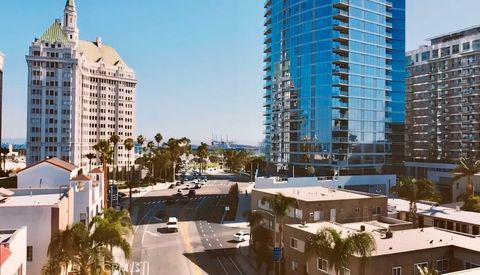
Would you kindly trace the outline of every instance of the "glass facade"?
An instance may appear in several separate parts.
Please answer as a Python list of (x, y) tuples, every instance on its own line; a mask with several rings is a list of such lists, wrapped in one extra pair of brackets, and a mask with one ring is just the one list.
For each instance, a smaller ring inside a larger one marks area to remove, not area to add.
[(289, 169), (293, 166), (325, 168), (346, 171), (350, 174), (370, 173), (395, 162), (395, 152), (404, 153), (402, 148), (395, 148), (395, 143), (403, 144), (402, 134), (395, 131), (403, 129), (404, 114), (405, 40), (405, 0), (267, 0), (265, 4), (265, 67), (264, 116), (266, 152), (268, 161), (275, 164), (281, 169)]

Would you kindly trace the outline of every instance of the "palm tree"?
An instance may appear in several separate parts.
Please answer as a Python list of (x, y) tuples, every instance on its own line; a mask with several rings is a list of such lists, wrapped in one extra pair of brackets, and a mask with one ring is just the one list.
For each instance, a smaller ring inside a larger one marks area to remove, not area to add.
[(190, 153), (191, 149), (190, 141), (188, 138), (184, 137), (179, 139), (171, 138), (165, 143), (164, 142), (164, 147), (167, 151), (169, 155), (171, 163), (172, 163), (172, 182), (175, 182), (176, 168), (178, 161), (179, 157), (183, 155), (183, 154), (187, 154)]
[(417, 210), (417, 206), (416, 202), (420, 200), (425, 200), (438, 201), (438, 196), (435, 192), (435, 186), (433, 182), (429, 180), (425, 179), (418, 180), (411, 178), (401, 178), (397, 184), (391, 188), (392, 192), (397, 194), (400, 197), (407, 199), (409, 202), (409, 213), (415, 228), (417, 220), (416, 216)]
[(113, 160), (114, 180), (117, 180), (117, 173), (118, 155), (117, 145), (120, 141), (120, 138), (116, 133), (112, 134), (109, 140), (113, 145)]
[(208, 144), (201, 142), (201, 145), (197, 147), (196, 154), (199, 159), (200, 167), (200, 173), (202, 173), (202, 166), (205, 160), (208, 156), (208, 151), (209, 147)]
[(315, 234), (309, 236), (306, 241), (305, 249), (308, 256), (313, 256), (313, 255), (321, 257), (327, 260), (330, 268), (334, 268), (336, 275), (340, 274), (341, 269), (347, 266), (349, 258), (357, 255), (361, 257), (363, 264), (376, 248), (376, 244), (375, 240), (371, 234), (366, 232), (357, 232), (348, 234), (346, 237), (342, 238), (342, 232), (339, 232), (333, 228), (329, 227), (324, 227)]
[(0, 150), (0, 152), (3, 156), (3, 165), (4, 171), (6, 174), (6, 162), (7, 154), (9, 153), (9, 149), (6, 147), (2, 147)]
[(162, 137), (161, 133), (157, 133), (154, 138), (157, 143), (157, 147), (160, 147), (160, 143), (163, 139), (163, 135)]
[(243, 212), (243, 216), (249, 224), (251, 237), (252, 242), (255, 242), (255, 238), (254, 234), (255, 232), (255, 228), (259, 225), (263, 218), (261, 214), (257, 212), (248, 210)]
[(93, 159), (97, 156), (93, 153), (89, 153), (85, 155), (86, 157), (89, 161), (89, 171), (91, 171), (91, 167), (92, 159)]
[(117, 211), (112, 208), (109, 208), (104, 211), (103, 216), (95, 216), (92, 220), (90, 227), (95, 225), (95, 229), (91, 237), (99, 244), (108, 247), (112, 251), (113, 247), (119, 247), (123, 252), (126, 258), (129, 258), (131, 253), (131, 249), (128, 241), (124, 239), (124, 236), (133, 233), (133, 228), (128, 211), (125, 210)]
[(93, 148), (100, 156), (100, 160), (102, 164), (103, 168), (104, 176), (104, 208), (108, 208), (108, 200), (107, 196), (108, 190), (108, 168), (107, 163), (111, 163), (112, 153), (109, 142), (108, 140), (100, 140), (98, 143), (93, 146)]
[(455, 175), (454, 177), (454, 181), (457, 181), (462, 178), (466, 177), (467, 179), (466, 194), (466, 199), (474, 194), (474, 187), (472, 182), (472, 178), (475, 174), (480, 173), (480, 160), (475, 161), (470, 159), (462, 158), (459, 161), (458, 166), (452, 171)]
[(127, 152), (127, 173), (128, 175), (127, 180), (131, 180), (132, 179), (131, 176), (130, 156), (130, 152), (133, 148), (134, 146), (134, 142), (132, 138), (129, 138), (124, 140), (124, 146)]
[(280, 245), (283, 249), (283, 218), (287, 215), (289, 208), (294, 208), (298, 207), (298, 201), (294, 198), (285, 196), (281, 193), (276, 193), (278, 194), (270, 195), (266, 196), (261, 199), (262, 204), (268, 203), (269, 206), (274, 216), (274, 245), (276, 248), (277, 239), (277, 235), (276, 230), (277, 220), (279, 220), (280, 240)]
[(142, 152), (143, 150), (143, 145), (145, 141), (145, 139), (143, 135), (139, 135), (137, 138), (137, 143), (141, 146)]
[(434, 270), (429, 270), (426, 266), (422, 268), (420, 266), (416, 266), (417, 270), (419, 273), (419, 275), (439, 275), (439, 272), (437, 270), (433, 269)]

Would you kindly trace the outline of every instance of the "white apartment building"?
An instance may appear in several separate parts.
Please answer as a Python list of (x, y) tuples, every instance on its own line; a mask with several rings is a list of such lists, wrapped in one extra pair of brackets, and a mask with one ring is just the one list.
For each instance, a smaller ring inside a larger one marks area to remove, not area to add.
[(27, 248), (27, 230), (26, 226), (19, 227), (18, 229), (11, 229), (11, 230), (0, 228), (0, 275), (23, 275), (27, 274), (26, 270)]
[[(113, 133), (121, 137), (117, 147), (116, 158), (118, 166), (127, 166), (127, 153), (122, 141), (133, 136), (135, 87), (137, 83), (134, 72), (122, 59), (113, 47), (103, 44), (99, 37), (94, 41), (79, 40), (79, 30), (77, 26), (77, 14), (74, 0), (67, 0), (65, 7), (63, 21), (57, 18), (40, 38), (36, 38), (30, 46), (29, 53), (26, 57), (28, 68), (27, 155), (27, 166), (49, 157), (56, 157), (80, 167), (86, 167), (89, 163), (86, 154), (95, 152), (92, 146), (102, 139), (107, 140)], [(99, 160), (93, 159), (91, 165), (99, 165)]]
[(29, 166), (23, 169), (17, 173), (17, 185), (18, 189), (32, 190), (41, 189), (51, 189), (72, 188), (73, 202), (73, 216), (74, 222), (84, 222), (87, 226), (95, 216), (103, 211), (104, 201), (104, 182), (103, 171), (97, 167), (88, 173), (81, 172), (81, 169), (70, 163), (61, 160), (57, 158), (49, 158)]
[(47, 250), (52, 236), (58, 232), (73, 224), (73, 199), (74, 197), (72, 188), (57, 188), (53, 189), (18, 189), (12, 190), (13, 194), (6, 194), (0, 195), (0, 228), (10, 229), (26, 226), (27, 230), (27, 237), (26, 244), (23, 249), (26, 253), (26, 268), (28, 272), (21, 274), (36, 275), (40, 275), (42, 267), (47, 263)]

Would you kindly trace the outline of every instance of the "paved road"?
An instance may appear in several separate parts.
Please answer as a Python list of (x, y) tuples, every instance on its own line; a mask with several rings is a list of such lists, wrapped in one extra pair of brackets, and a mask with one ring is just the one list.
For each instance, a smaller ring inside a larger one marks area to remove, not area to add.
[[(166, 274), (180, 275), (187, 274), (197, 275), (202, 274), (254, 274), (244, 262), (239, 262), (243, 259), (239, 254), (238, 245), (246, 245), (234, 242), (232, 236), (241, 229), (227, 227), (219, 224), (226, 201), (226, 196), (231, 184), (238, 182), (240, 190), (249, 184), (239, 182), (231, 175), (221, 175), (219, 179), (212, 179), (202, 188), (197, 191), (197, 195), (186, 202), (178, 201), (172, 204), (165, 204), (166, 198), (172, 194), (176, 193), (176, 189), (152, 191), (135, 201), (134, 205), (137, 209), (139, 214), (132, 246), (133, 253), (131, 269), (133, 275)], [(165, 219), (170, 216), (176, 216), (179, 220), (179, 232), (171, 233), (166, 231)]]

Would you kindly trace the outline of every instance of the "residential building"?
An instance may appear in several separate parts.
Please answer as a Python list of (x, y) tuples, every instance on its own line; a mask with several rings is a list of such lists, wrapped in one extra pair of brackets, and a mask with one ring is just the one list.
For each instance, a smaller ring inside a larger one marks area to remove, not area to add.
[(2, 125), (2, 120), (3, 100), (3, 72), (4, 60), (4, 56), (2, 52), (0, 52), (0, 146), (2, 143), (2, 129), (1, 131)]
[(7, 230), (0, 227), (0, 274), (5, 275), (27, 275), (26, 263), (27, 257), (27, 229), (25, 225), (16, 229)]
[[(435, 227), (460, 232), (466, 235), (472, 235), (476, 237), (480, 237), (480, 213), (468, 211), (463, 211), (458, 208), (450, 208), (421, 202), (417, 202), (417, 221), (418, 227)], [(388, 199), (389, 216), (398, 219), (408, 221), (412, 220), (409, 209), (409, 201), (402, 199)]]
[(4, 194), (0, 195), (0, 206), (1, 228), (18, 228), (26, 226), (27, 230), (27, 237), (25, 249), (26, 253), (26, 267), (29, 275), (41, 275), (41, 269), (47, 262), (47, 250), (52, 236), (58, 232), (73, 224), (74, 203), (73, 202), (73, 192), (72, 188), (66, 187), (67, 188), (44, 189), (19, 189), (11, 190), (13, 194)]
[(92, 169), (89, 173), (83, 173), (83, 169), (81, 169), (72, 164), (57, 158), (50, 158), (31, 165), (23, 169), (17, 173), (17, 187), (20, 189), (45, 189), (72, 188), (74, 211), (73, 216), (74, 222), (82, 222), (89, 224), (93, 218), (102, 211), (104, 207), (105, 191), (105, 187), (103, 173), (102, 169), (96, 168)]
[(302, 168), (314, 166), (318, 174), (333, 175), (358, 175), (389, 172), (403, 161), (404, 146), (405, 34), (405, 0), (335, 0), (329, 1), (265, 0), (264, 93), (264, 116), (266, 153), (267, 161), (292, 174), (295, 166)]
[(350, 234), (365, 231), (371, 233), (376, 243), (376, 249), (366, 262), (357, 255), (350, 257), (347, 266), (339, 267), (341, 275), (358, 274), (381, 274), (404, 275), (420, 275), (416, 266), (439, 270), (440, 274), (479, 267), (480, 259), (480, 239), (436, 228), (407, 229), (393, 230), (390, 225), (375, 221), (376, 222), (363, 222), (340, 224), (328, 222), (301, 224), (291, 224), (285, 226), (284, 236), (286, 244), (284, 252), (285, 264), (285, 274), (336, 274), (325, 256), (319, 255), (308, 256), (305, 252), (305, 243), (308, 238), (323, 228), (327, 227), (335, 229), (344, 237)]
[[(297, 199), (297, 208), (289, 208), (287, 216), (282, 220), (286, 224), (293, 224), (305, 222), (310, 223), (315, 222), (330, 221), (336, 223), (346, 223), (353, 222), (368, 221), (381, 218), (387, 215), (387, 197), (383, 195), (374, 194), (317, 186), (309, 186), (311, 187), (265, 188), (253, 188), (251, 194), (251, 209), (261, 214), (263, 218), (263, 224), (272, 231), (274, 230), (274, 218), (273, 213), (268, 203), (262, 203), (262, 198), (280, 193), (288, 197)], [(277, 223), (275, 231), (278, 235), (280, 231)], [(277, 237), (277, 242), (281, 239)]]
[(396, 175), (357, 175), (353, 176), (313, 177), (290, 177), (286, 178), (274, 177), (255, 177), (255, 187), (259, 189), (270, 188), (288, 188), (311, 187), (321, 187), (345, 189), (369, 193), (389, 195), (390, 188), (396, 184)]
[[(26, 59), (28, 67), (27, 157), (27, 166), (49, 157), (56, 157), (80, 167), (87, 167), (89, 162), (85, 155), (95, 152), (92, 147), (100, 140), (108, 140), (114, 133), (121, 138), (115, 149), (114, 160), (119, 167), (127, 166), (127, 154), (122, 141), (133, 136), (134, 104), (136, 81), (134, 72), (123, 60), (114, 48), (103, 43), (100, 37), (93, 41), (80, 40), (77, 24), (77, 14), (74, 0), (66, 0), (63, 22), (59, 18), (37, 39), (32, 42)], [(94, 166), (100, 165), (98, 158), (91, 161)], [(133, 164), (132, 158), (129, 164)]]

